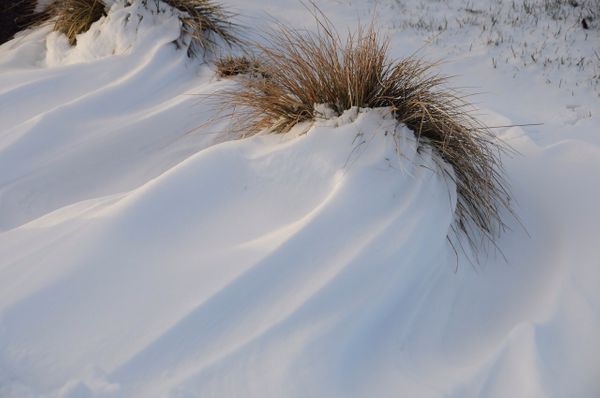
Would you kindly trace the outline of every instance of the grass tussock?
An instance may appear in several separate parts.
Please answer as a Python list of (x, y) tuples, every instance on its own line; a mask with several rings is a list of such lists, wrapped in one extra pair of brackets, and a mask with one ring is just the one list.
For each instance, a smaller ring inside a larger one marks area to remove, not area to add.
[[(257, 55), (267, 78), (257, 78), (250, 75), (239, 76), (240, 87), (224, 93), (223, 99), (234, 105), (236, 129), (243, 136), (256, 134), (265, 130), (275, 133), (285, 133), (299, 123), (322, 117), (315, 109), (315, 104), (325, 104), (339, 115), (352, 107), (369, 108), (389, 107), (398, 121), (411, 129), (421, 144), (431, 146), (439, 158), (452, 167), (440, 167), (443, 172), (456, 183), (457, 197), (454, 232), (463, 232), (477, 256), (478, 250), (485, 241), (493, 243), (505, 226), (502, 220), (503, 210), (510, 210), (509, 195), (502, 173), (500, 155), (504, 148), (495, 138), (488, 128), (471, 115), (471, 108), (464, 98), (445, 87), (446, 78), (433, 73), (433, 65), (414, 58), (391, 60), (388, 56), (388, 40), (380, 38), (373, 26), (359, 27), (356, 32), (341, 36), (325, 16), (315, 11), (318, 28), (314, 33), (281, 26), (268, 37), (268, 44), (257, 43)], [(450, 242), (455, 248), (462, 243), (449, 235)]]
[[(178, 10), (181, 14), (179, 18), (182, 25), (182, 35), (177, 44), (188, 48), (188, 55), (197, 56), (201, 52), (214, 49), (221, 42), (230, 46), (241, 44), (241, 40), (236, 36), (237, 26), (231, 22), (232, 14), (225, 10), (223, 6), (212, 0), (162, 0), (162, 2)], [(76, 36), (81, 33), (87, 31), (94, 22), (106, 15), (107, 5), (103, 0), (55, 0), (48, 10), (48, 18), (54, 22), (54, 30), (64, 33), (67, 37), (71, 45), (76, 44)], [(159, 0), (145, 0), (144, 4), (148, 5), (150, 1), (159, 4)]]
[(81, 33), (86, 32), (94, 22), (98, 21), (101, 17), (106, 15), (106, 6), (104, 2), (100, 0), (57, 0), (49, 7), (49, 14), (54, 22), (54, 30), (62, 33), (66, 35), (71, 45), (76, 45), (76, 36)]
[(190, 39), (187, 43), (188, 47), (188, 55), (194, 57), (199, 55), (204, 52), (213, 50), (218, 46), (219, 41), (230, 46), (239, 45), (241, 42), (236, 33), (238, 26), (231, 21), (233, 14), (226, 10), (220, 3), (210, 0), (161, 0), (165, 3), (182, 12), (180, 19), (182, 23), (182, 32)]
[(264, 70), (261, 62), (254, 57), (242, 56), (224, 56), (215, 61), (218, 76), (222, 78), (228, 78), (240, 75), (249, 75), (252, 77), (258, 77), (267, 78), (268, 76)]

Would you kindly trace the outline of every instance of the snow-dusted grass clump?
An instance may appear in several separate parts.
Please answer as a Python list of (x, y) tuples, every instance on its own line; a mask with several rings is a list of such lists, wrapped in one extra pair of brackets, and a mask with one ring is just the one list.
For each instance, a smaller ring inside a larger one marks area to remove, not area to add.
[[(101, 35), (99, 42), (104, 43), (107, 36), (127, 36), (126, 45), (114, 45), (113, 55), (123, 52), (116, 47), (132, 48), (133, 44), (131, 36), (141, 36), (140, 27), (149, 25), (159, 27), (170, 24), (167, 20), (174, 16), (177, 20), (178, 35), (170, 40), (176, 47), (185, 49), (190, 57), (202, 55), (208, 51), (212, 52), (220, 45), (232, 46), (241, 44), (241, 40), (235, 35), (239, 27), (230, 20), (233, 15), (219, 3), (211, 0), (55, 0), (39, 5), (37, 24), (51, 26), (52, 30), (65, 37), (69, 46), (81, 45), (99, 47), (92, 43)], [(55, 36), (50, 37), (50, 43), (63, 41)], [(105, 26), (94, 26), (96, 23), (114, 25), (109, 28)], [(66, 45), (61, 44), (57, 47), (64, 47), (58, 52), (66, 52)], [(120, 18), (118, 26), (111, 22)], [(89, 30), (93, 32), (85, 37)]]
[(230, 46), (242, 43), (237, 36), (237, 25), (231, 21), (233, 14), (227, 10), (219, 2), (212, 0), (161, 0), (165, 3), (181, 12), (180, 17), (182, 28), (182, 36), (177, 42), (186, 47), (190, 56), (199, 56), (207, 51), (211, 51), (222, 44)]
[(138, 53), (142, 56), (152, 54), (158, 46), (166, 46), (176, 50), (172, 43), (176, 41), (181, 33), (178, 13), (170, 7), (165, 5), (158, 11), (148, 6), (142, 1), (134, 1), (130, 3), (116, 2), (109, 9), (106, 16), (92, 25), (88, 31), (77, 35), (77, 46), (70, 46), (66, 36), (57, 32), (53, 32), (48, 36), (46, 46), (46, 65), (51, 66), (89, 62), (107, 57)]
[(342, 38), (328, 20), (322, 14), (314, 13), (319, 28), (314, 33), (287, 28), (282, 25), (278, 31), (270, 35), (270, 43), (256, 45), (263, 75), (247, 74), (239, 77), (241, 87), (225, 92), (224, 98), (236, 107), (237, 127), (242, 135), (253, 135), (265, 130), (276, 133), (284, 133), (302, 122), (339, 116), (346, 110), (354, 108), (388, 108), (398, 123), (411, 129), (421, 145), (432, 147), (437, 155), (450, 167), (441, 166), (444, 173), (455, 182), (458, 196), (454, 232), (463, 232), (473, 248), (480, 248), (483, 241), (493, 242), (503, 228), (502, 212), (510, 208), (509, 195), (501, 170), (500, 155), (504, 148), (495, 138), (487, 127), (470, 115), (470, 106), (460, 96), (444, 86), (446, 78), (431, 73), (432, 65), (414, 58), (408, 58), (397, 61), (388, 58), (388, 42), (381, 39), (373, 26), (362, 27)]

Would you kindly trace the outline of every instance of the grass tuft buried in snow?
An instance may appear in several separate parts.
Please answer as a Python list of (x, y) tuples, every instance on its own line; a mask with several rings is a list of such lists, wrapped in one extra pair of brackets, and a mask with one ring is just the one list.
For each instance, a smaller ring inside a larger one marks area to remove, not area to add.
[(194, 57), (199, 56), (207, 51), (212, 51), (221, 44), (232, 46), (241, 44), (238, 34), (239, 27), (231, 21), (234, 15), (230, 12), (219, 2), (212, 0), (162, 0), (163, 2), (180, 11), (181, 13), (180, 19), (182, 24), (182, 36), (177, 43), (188, 47), (188, 55)]
[(433, 73), (434, 65), (415, 58), (391, 60), (388, 54), (388, 41), (380, 38), (372, 23), (369, 27), (359, 26), (356, 32), (341, 36), (330, 21), (316, 8), (313, 13), (318, 29), (314, 32), (296, 30), (280, 24), (279, 29), (269, 35), (269, 43), (256, 43), (261, 74), (248, 74), (238, 77), (240, 87), (222, 93), (223, 100), (234, 105), (235, 129), (243, 136), (256, 134), (262, 131), (284, 133), (300, 123), (340, 115), (350, 108), (389, 108), (399, 124), (409, 127), (422, 145), (431, 146), (450, 169), (442, 165), (441, 170), (456, 183), (458, 198), (456, 206), (456, 223), (452, 230), (460, 235), (451, 234), (450, 238), (455, 248), (462, 247), (462, 236), (466, 237), (475, 253), (489, 242), (493, 243), (505, 226), (501, 215), (506, 210), (510, 213), (510, 196), (502, 172), (500, 157), (505, 148), (494, 136), (486, 126), (470, 115), (471, 107), (461, 96), (445, 86), (446, 78)]
[(71, 45), (75, 45), (77, 41), (77, 35), (87, 31), (91, 25), (102, 17), (106, 15), (106, 4), (101, 0), (58, 0), (50, 5), (49, 13), (54, 22), (54, 30), (62, 33), (66, 35)]

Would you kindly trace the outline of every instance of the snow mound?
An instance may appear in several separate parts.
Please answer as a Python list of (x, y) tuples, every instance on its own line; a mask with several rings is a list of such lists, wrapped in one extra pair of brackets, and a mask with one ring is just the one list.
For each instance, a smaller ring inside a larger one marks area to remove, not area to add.
[[(389, 301), (401, 293), (396, 282), (411, 285), (446, 258), (446, 236), (453, 215), (446, 182), (439, 177), (430, 153), (418, 154), (413, 134), (379, 111), (351, 112), (341, 118), (341, 127), (332, 126), (330, 121), (314, 126), (306, 135), (292, 139), (270, 136), (216, 146), (205, 150), (143, 186), (120, 197), (103, 198), (65, 208), (3, 234), (0, 256), (5, 259), (4, 272), (18, 279), (18, 289), (2, 286), (3, 342), (8, 347), (26, 347), (47, 360), (30, 361), (18, 351), (9, 354), (15, 368), (29, 369), (28, 382), (43, 390), (61, 388), (88, 358), (95, 358), (93, 365), (110, 372), (110, 382), (126, 386), (158, 378), (168, 369), (173, 375), (151, 390), (199, 381), (235, 356), (250, 353), (270, 336), (290, 341), (289, 350), (295, 350), (317, 336), (318, 341), (341, 327), (350, 331), (329, 361), (342, 361), (346, 354), (361, 357), (368, 353), (344, 353), (366, 338), (364, 329), (383, 321), (377, 314), (389, 310)], [(26, 242), (53, 240), (52, 253), (24, 249)], [(406, 273), (408, 267), (425, 270), (422, 276)], [(75, 325), (66, 334), (58, 325)]]
[[(563, 267), (533, 267), (506, 272), (499, 267), (479, 276), (469, 272), (454, 274), (454, 260), (445, 239), (454, 213), (448, 183), (440, 177), (429, 151), (418, 151), (412, 132), (398, 126), (387, 110), (349, 111), (337, 120), (320, 121), (302, 136), (258, 136), (242, 141), (225, 143), (203, 150), (135, 190), (70, 205), (1, 235), (0, 256), (3, 260), (0, 290), (1, 332), (4, 384), (15, 377), (33, 393), (53, 391), (64, 396), (229, 396), (242, 394), (249, 397), (278, 396), (388, 396), (391, 390), (422, 396), (501, 396), (515, 390), (545, 396), (548, 373), (542, 358), (556, 354), (560, 335), (572, 344), (579, 336), (560, 333), (564, 311), (558, 308), (587, 294), (569, 283), (560, 287)], [(590, 373), (570, 376), (588, 386)], [(571, 361), (591, 360), (570, 353)], [(539, 253), (533, 263), (545, 264)], [(549, 348), (546, 338), (558, 344)]]
[(180, 12), (162, 2), (148, 2), (137, 0), (131, 2), (119, 1), (112, 2), (106, 16), (92, 24), (89, 30), (77, 36), (77, 45), (71, 46), (66, 36), (61, 33), (51, 31), (51, 25), (47, 25), (39, 30), (26, 32), (13, 42), (6, 45), (17, 49), (11, 53), (0, 54), (0, 59), (7, 65), (7, 55), (17, 67), (52, 67), (97, 61), (107, 57), (131, 54), (140, 57), (148, 57), (161, 48), (166, 46), (176, 48), (175, 42), (179, 39), (181, 32)]
[[(142, 184), (219, 138), (211, 131), (191, 134), (196, 127), (205, 125), (212, 116), (210, 108), (198, 106), (199, 100), (227, 82), (213, 82), (213, 72), (209, 67), (190, 64), (185, 51), (178, 51), (172, 42), (178, 35), (178, 20), (166, 12), (156, 15), (135, 3), (127, 7), (115, 4), (106, 18), (95, 23), (91, 30), (79, 37), (77, 46), (65, 50), (60, 57), (44, 55), (57, 61), (52, 67), (40, 61), (39, 54), (34, 51), (36, 46), (48, 45), (48, 53), (58, 54), (57, 42), (66, 38), (41, 30), (7, 44), (0, 49), (0, 117), (2, 124), (0, 135), (0, 212), (0, 231), (14, 227), (55, 209), (82, 200), (127, 191)], [(135, 29), (116, 29), (131, 15), (143, 15), (141, 22), (137, 20)], [(110, 55), (116, 47), (130, 45), (130, 49), (117, 55)], [(217, 122), (213, 131), (219, 131)]]
[(174, 10), (158, 2), (155, 9), (141, 1), (135, 1), (130, 4), (120, 1), (114, 3), (105, 17), (94, 23), (88, 31), (77, 36), (77, 46), (70, 46), (67, 39), (63, 34), (52, 32), (47, 39), (47, 46), (46, 65), (51, 66), (64, 65), (83, 62), (88, 62), (110, 56), (131, 53), (136, 53), (142, 56), (147, 56), (154, 49), (173, 42), (180, 36), (181, 25), (178, 17)]

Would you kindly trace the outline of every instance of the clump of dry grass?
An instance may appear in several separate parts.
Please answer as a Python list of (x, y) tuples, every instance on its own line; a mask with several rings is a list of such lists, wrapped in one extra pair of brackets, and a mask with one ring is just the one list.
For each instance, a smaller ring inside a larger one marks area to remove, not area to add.
[[(238, 26), (231, 21), (233, 14), (225, 9), (221, 4), (211, 0), (161, 0), (165, 3), (177, 9), (183, 13), (180, 19), (182, 23), (182, 30), (185, 36), (189, 38), (187, 42), (188, 48), (188, 55), (194, 57), (209, 50), (213, 50), (218, 44), (219, 40), (230, 46), (239, 45), (241, 42), (236, 33)], [(183, 36), (181, 40), (186, 40)]]
[(215, 65), (217, 68), (217, 72), (218, 76), (223, 78), (232, 77), (240, 75), (249, 75), (253, 77), (262, 77), (264, 78), (269, 77), (263, 69), (262, 63), (253, 57), (243, 56), (225, 56), (215, 60)]
[[(353, 107), (368, 108), (389, 107), (398, 122), (409, 127), (422, 145), (430, 145), (439, 158), (451, 166), (452, 172), (446, 167), (439, 168), (456, 183), (457, 195), (454, 232), (462, 232), (476, 252), (485, 241), (493, 243), (505, 226), (502, 216), (504, 210), (510, 211), (510, 198), (502, 172), (500, 156), (504, 148), (495, 138), (488, 128), (471, 115), (471, 108), (462, 97), (445, 87), (446, 78), (432, 73), (432, 65), (418, 59), (410, 58), (397, 61), (388, 58), (388, 41), (380, 38), (372, 25), (341, 37), (329, 21), (322, 14), (314, 13), (319, 28), (314, 32), (296, 30), (283, 26), (269, 36), (268, 44), (256, 44), (258, 55), (267, 78), (257, 78), (247, 75), (239, 76), (240, 87), (224, 93), (221, 98), (234, 105), (236, 129), (242, 136), (255, 134), (265, 130), (275, 133), (284, 133), (300, 122), (315, 120), (319, 115), (315, 109), (315, 104), (326, 104), (338, 115)], [(464, 248), (460, 242), (449, 236), (450, 244)]]
[(50, 7), (48, 11), (50, 17), (54, 22), (54, 30), (62, 33), (66, 35), (71, 45), (76, 45), (76, 36), (81, 33), (86, 32), (94, 22), (98, 21), (101, 17), (106, 15), (106, 6), (102, 0), (56, 0)]
[[(213, 50), (218, 44), (219, 40), (230, 46), (241, 44), (241, 40), (236, 36), (237, 26), (230, 21), (234, 14), (225, 10), (222, 5), (212, 0), (161, 0), (164, 3), (180, 11), (182, 15), (178, 16), (182, 25), (182, 34), (176, 44), (187, 48), (189, 56), (197, 56), (202, 51)], [(71, 45), (76, 44), (76, 35), (88, 30), (92, 24), (106, 14), (106, 4), (101, 0), (56, 0), (50, 7), (48, 11), (48, 19), (54, 20), (54, 30), (64, 33), (68, 38)], [(159, 0), (142, 0), (147, 5), (152, 1), (158, 6)]]

